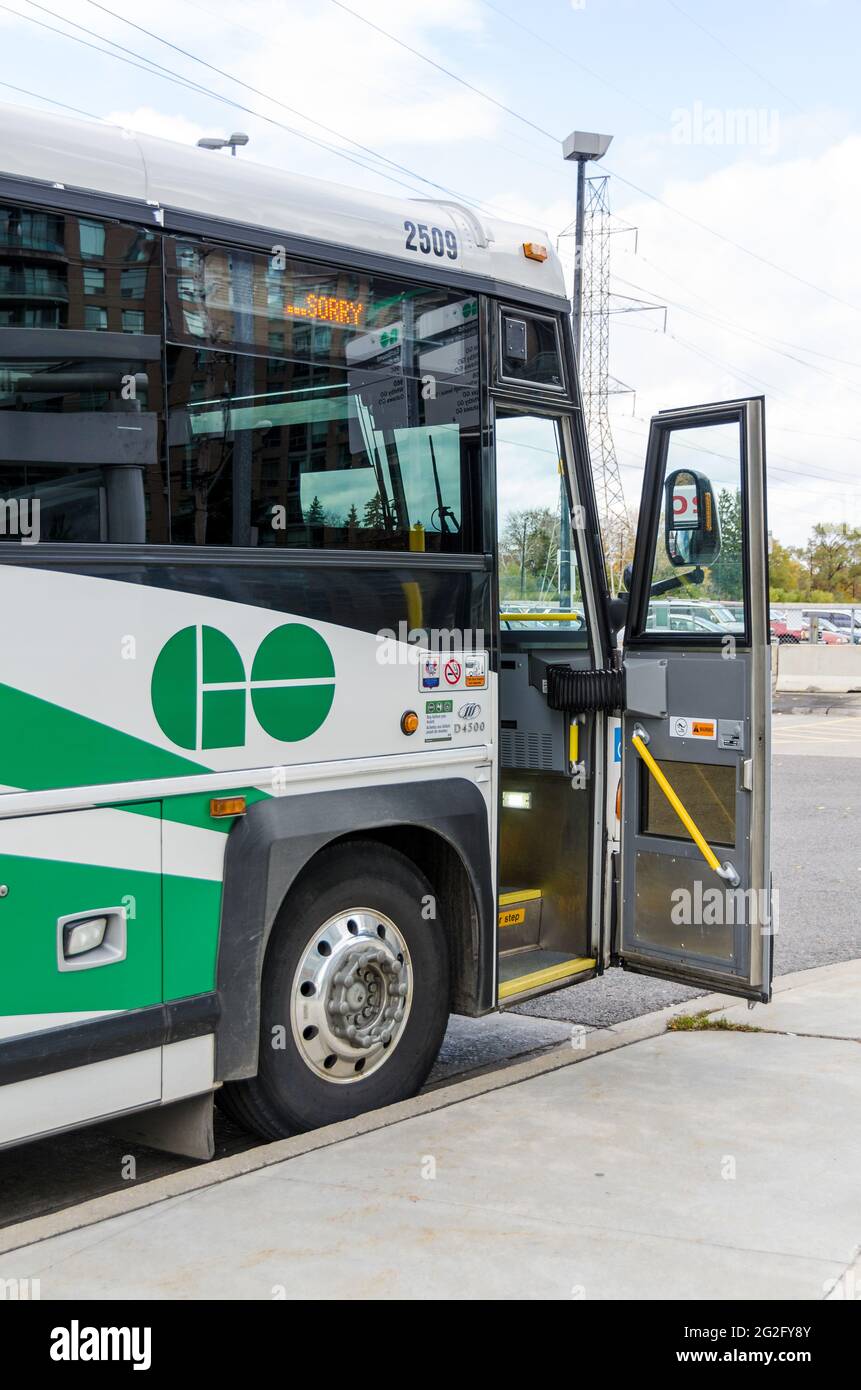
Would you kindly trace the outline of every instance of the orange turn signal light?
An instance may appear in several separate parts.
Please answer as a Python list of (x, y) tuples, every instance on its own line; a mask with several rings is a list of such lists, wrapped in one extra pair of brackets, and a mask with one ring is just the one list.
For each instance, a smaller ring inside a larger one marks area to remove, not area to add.
[(540, 243), (528, 242), (524, 242), (522, 245), (523, 252), (526, 258), (541, 262), (546, 261), (548, 257), (548, 251), (546, 246)]
[(400, 722), (401, 731), (406, 735), (411, 735), (415, 733), (419, 726), (419, 715), (414, 711), (408, 710), (403, 713)]
[(247, 805), (245, 796), (234, 796), (236, 797), (213, 798), (210, 802), (210, 815), (216, 818), (242, 815), (246, 813)]

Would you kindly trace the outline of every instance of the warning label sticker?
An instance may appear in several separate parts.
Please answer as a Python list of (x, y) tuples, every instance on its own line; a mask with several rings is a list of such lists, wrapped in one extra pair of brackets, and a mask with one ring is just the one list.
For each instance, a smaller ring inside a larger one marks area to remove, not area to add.
[(451, 741), (453, 734), (453, 699), (440, 699), (425, 701), (425, 742), (432, 742)]
[(521, 924), (525, 921), (526, 912), (524, 908), (515, 908), (502, 911), (499, 912), (498, 924), (500, 928)]
[(488, 684), (488, 653), (483, 651), (448, 653), (425, 652), (419, 653), (419, 689), (423, 692), (434, 690), (473, 690), (486, 689)]
[(467, 688), (485, 688), (487, 683), (487, 653), (475, 653), (464, 655), (464, 664), (465, 684)]
[(440, 658), (436, 655), (426, 654), (421, 657), (420, 672), (420, 689), (425, 690), (437, 688), (440, 682)]
[(706, 717), (682, 716), (670, 716), (669, 718), (669, 729), (671, 737), (704, 739), (714, 741), (717, 737), (717, 719)]

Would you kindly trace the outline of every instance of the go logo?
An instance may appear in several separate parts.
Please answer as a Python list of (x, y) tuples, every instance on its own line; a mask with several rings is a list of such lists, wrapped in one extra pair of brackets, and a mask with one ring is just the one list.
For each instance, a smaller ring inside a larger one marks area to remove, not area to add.
[(152, 710), (163, 733), (177, 746), (197, 750), (233, 747), (245, 745), (248, 696), (259, 725), (273, 738), (286, 743), (305, 739), (320, 728), (330, 712), (334, 696), (335, 669), (331, 651), (319, 633), (302, 623), (288, 623), (273, 630), (261, 642), (253, 662), (249, 681), (238, 648), (221, 630), (205, 625), (189, 625), (170, 638), (156, 658), (151, 685)]

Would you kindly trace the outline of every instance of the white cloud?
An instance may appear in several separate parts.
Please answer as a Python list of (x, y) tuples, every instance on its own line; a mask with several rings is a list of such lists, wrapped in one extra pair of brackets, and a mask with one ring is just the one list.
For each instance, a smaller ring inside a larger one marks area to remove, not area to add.
[[(613, 188), (614, 204), (624, 219), (638, 226), (640, 256), (633, 256), (628, 238), (613, 238), (614, 287), (623, 293), (669, 303), (668, 337), (661, 335), (656, 314), (617, 316), (612, 323), (612, 370), (637, 386), (637, 415), (641, 420), (660, 409), (700, 401), (764, 393), (766, 397), (770, 475), (770, 526), (782, 541), (801, 542), (814, 521), (836, 520), (858, 525), (861, 518), (861, 266), (857, 250), (857, 227), (861, 204), (861, 137), (852, 136), (803, 158), (766, 163), (744, 158), (702, 180), (671, 183), (660, 193), (666, 202), (828, 293), (817, 292), (701, 231), (652, 202), (632, 201), (620, 187)], [(646, 425), (624, 418), (628, 403), (614, 405), (621, 459), (629, 465), (642, 456)], [(623, 474), (632, 502), (640, 487), (636, 471)], [(639, 430), (639, 441), (623, 430)]]
[(132, 110), (118, 110), (108, 113), (104, 119), (125, 129), (189, 145), (195, 145), (198, 139), (205, 135), (224, 136), (230, 133), (225, 125), (220, 128), (212, 123), (206, 125), (198, 124), (181, 115), (172, 115), (149, 106), (139, 106)]

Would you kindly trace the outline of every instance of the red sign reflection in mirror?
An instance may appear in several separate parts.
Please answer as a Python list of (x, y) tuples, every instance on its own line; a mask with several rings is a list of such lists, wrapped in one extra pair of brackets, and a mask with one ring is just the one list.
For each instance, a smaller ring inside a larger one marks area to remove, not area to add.
[(698, 525), (698, 501), (696, 484), (693, 480), (688, 484), (677, 480), (674, 485), (672, 496), (672, 512), (673, 518), (672, 525), (674, 530), (696, 529)]

